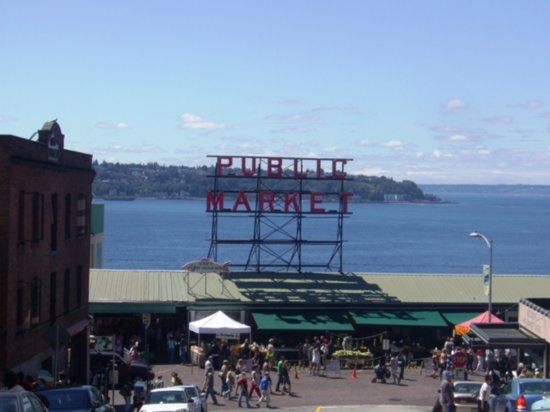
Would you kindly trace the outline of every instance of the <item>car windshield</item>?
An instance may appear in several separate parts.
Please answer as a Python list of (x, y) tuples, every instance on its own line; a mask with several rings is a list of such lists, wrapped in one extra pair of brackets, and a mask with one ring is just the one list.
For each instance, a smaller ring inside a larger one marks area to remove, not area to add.
[(481, 383), (459, 383), (461, 384), (456, 384), (454, 390), (455, 393), (470, 393), (479, 392), (481, 385)]
[(76, 390), (75, 389), (63, 391), (59, 390), (51, 391), (46, 391), (40, 392), (40, 395), (46, 398), (48, 402), (48, 411), (65, 410), (86, 409), (90, 407), (89, 402), (89, 398), (86, 390)]
[(181, 390), (175, 390), (173, 391), (165, 391), (151, 392), (149, 393), (145, 402), (147, 404), (175, 403), (188, 403), (187, 398), (185, 392)]
[(542, 394), (546, 392), (550, 391), (550, 381), (536, 381), (534, 382), (524, 382), (520, 383), (520, 393), (525, 394)]
[(17, 405), (17, 400), (15, 396), (4, 396), (0, 397), (0, 412), (15, 412), (18, 410)]
[(198, 397), (200, 396), (198, 392), (196, 387), (185, 387), (185, 392), (186, 394), (189, 398)]

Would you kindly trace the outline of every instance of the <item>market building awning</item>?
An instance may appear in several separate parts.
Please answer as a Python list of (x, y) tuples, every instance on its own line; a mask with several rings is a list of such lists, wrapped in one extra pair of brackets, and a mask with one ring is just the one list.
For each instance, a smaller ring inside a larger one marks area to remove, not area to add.
[(464, 341), (471, 346), (489, 346), (493, 348), (531, 347), (537, 347), (544, 348), (546, 344), (545, 340), (538, 337), (519, 327), (517, 323), (503, 322), (505, 323), (477, 324), (470, 325), (470, 333), (463, 336)]
[(458, 324), (473, 318), (478, 315), (479, 315), (480, 311), (463, 311), (457, 312), (441, 311), (440, 313), (443, 317), (449, 324), (454, 325)]
[(438, 311), (397, 310), (357, 310), (355, 311), (350, 311), (350, 315), (357, 325), (362, 326), (371, 326), (375, 325), (384, 326), (415, 326), (444, 327), (449, 326)]
[(252, 316), (259, 330), (292, 330), (315, 331), (354, 331), (353, 327), (349, 322), (346, 311), (334, 310), (303, 310), (299, 311), (295, 310), (291, 311), (283, 310), (252, 310)]
[(176, 304), (172, 302), (111, 302), (113, 301), (105, 302), (97, 302), (89, 302), (89, 313), (93, 315), (94, 314), (113, 313), (111, 314), (132, 313), (176, 313)]

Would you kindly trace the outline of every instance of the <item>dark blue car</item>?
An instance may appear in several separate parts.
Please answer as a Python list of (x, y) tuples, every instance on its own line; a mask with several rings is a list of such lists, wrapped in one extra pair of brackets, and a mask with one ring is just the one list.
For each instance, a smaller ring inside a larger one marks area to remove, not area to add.
[(98, 390), (94, 386), (84, 385), (85, 386), (68, 387), (62, 386), (36, 391), (36, 393), (47, 405), (50, 412), (54, 411), (89, 412), (114, 412), (114, 408), (109, 404), (107, 398)]

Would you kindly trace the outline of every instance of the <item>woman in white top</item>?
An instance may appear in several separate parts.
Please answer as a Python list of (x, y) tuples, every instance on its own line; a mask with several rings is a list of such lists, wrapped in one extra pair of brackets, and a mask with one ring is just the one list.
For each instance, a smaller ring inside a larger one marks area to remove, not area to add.
[(314, 375), (318, 375), (320, 371), (321, 353), (319, 345), (316, 344), (312, 352), (312, 357), (311, 361), (310, 374)]

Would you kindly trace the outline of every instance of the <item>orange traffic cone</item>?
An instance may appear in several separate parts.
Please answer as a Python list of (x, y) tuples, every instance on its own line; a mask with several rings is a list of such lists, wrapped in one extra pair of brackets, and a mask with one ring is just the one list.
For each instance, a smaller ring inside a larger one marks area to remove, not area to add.
[(352, 371), (352, 379), (357, 379), (357, 373), (355, 367)]
[(297, 367), (295, 369), (294, 379), (299, 379), (299, 377)]

